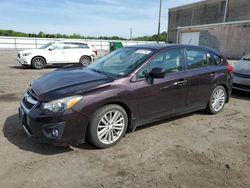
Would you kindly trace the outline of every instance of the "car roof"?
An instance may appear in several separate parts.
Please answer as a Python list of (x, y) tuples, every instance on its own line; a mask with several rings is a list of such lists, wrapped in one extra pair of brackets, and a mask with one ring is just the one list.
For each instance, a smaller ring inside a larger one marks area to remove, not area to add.
[(177, 44), (167, 43), (161, 43), (159, 44), (155, 43), (151, 43), (149, 44), (144, 44), (129, 46), (128, 47), (140, 48), (151, 49), (159, 51), (164, 49), (173, 48), (171, 47), (175, 47), (179, 48), (178, 47), (182, 48), (189, 47), (196, 48), (212, 52), (213, 53), (219, 55), (221, 55), (220, 51), (216, 49), (202, 46), (188, 45)]
[(79, 43), (90, 44), (87, 42), (83, 41), (79, 41), (65, 40), (59, 41), (61, 40), (57, 41), (54, 42), (61, 43)]

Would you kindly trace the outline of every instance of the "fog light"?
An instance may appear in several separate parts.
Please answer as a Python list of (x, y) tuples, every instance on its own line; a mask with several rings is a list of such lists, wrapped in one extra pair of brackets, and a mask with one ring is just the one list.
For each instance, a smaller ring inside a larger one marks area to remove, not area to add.
[(54, 137), (58, 137), (59, 135), (58, 129), (52, 129), (52, 136)]
[(48, 124), (43, 125), (43, 127), (42, 131), (45, 137), (49, 139), (58, 140), (60, 140), (64, 131), (65, 123), (66, 122), (62, 122), (58, 123)]

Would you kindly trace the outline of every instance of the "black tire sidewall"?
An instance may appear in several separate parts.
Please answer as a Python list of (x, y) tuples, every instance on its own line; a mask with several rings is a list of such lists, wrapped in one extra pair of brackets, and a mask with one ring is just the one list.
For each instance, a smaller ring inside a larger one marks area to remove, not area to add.
[[(83, 65), (84, 66), (86, 66), (90, 64), (91, 62), (91, 58), (88, 56), (82, 56), (79, 61), (79, 63)], [(88, 64), (84, 65), (82, 61), (82, 59), (85, 59), (83, 58), (88, 58), (89, 61)]]
[[(226, 102), (227, 94), (227, 93), (224, 87), (222, 86), (219, 86), (215, 87), (215, 88), (212, 93), (210, 97), (210, 99), (208, 107), (208, 112), (212, 114), (217, 114), (223, 110)], [(212, 106), (212, 102), (214, 93), (219, 89), (222, 89), (224, 92), (225, 96), (225, 100), (223, 106), (219, 111), (215, 111)]]
[[(32, 59), (32, 63), (31, 63), (33, 68), (36, 69), (43, 69), (45, 66), (45, 62), (44, 58), (40, 57), (35, 57)], [(35, 59), (36, 61), (37, 59), (41, 59), (43, 63), (43, 66), (41, 67), (36, 67), (35, 63)]]
[[(109, 105), (105, 106), (96, 111), (91, 120), (88, 130), (88, 140), (94, 145), (98, 148), (105, 149), (103, 148), (108, 148), (114, 145), (120, 141), (126, 132), (127, 131), (128, 123), (128, 116), (125, 110), (121, 106), (117, 105)], [(97, 127), (100, 120), (107, 112), (112, 111), (112, 110), (116, 110), (120, 112), (121, 112), (124, 117), (125, 121), (125, 126), (123, 131), (120, 137), (114, 143), (110, 144), (105, 144), (100, 141), (97, 135)]]

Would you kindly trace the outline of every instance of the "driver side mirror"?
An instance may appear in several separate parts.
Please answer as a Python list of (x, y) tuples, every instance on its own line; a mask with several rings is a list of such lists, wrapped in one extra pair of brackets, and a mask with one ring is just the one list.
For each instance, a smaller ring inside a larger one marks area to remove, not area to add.
[(165, 76), (165, 70), (161, 68), (156, 68), (158, 67), (154, 68), (149, 72), (149, 77), (154, 78), (164, 78)]
[(51, 47), (47, 49), (50, 51), (52, 51), (56, 48)]

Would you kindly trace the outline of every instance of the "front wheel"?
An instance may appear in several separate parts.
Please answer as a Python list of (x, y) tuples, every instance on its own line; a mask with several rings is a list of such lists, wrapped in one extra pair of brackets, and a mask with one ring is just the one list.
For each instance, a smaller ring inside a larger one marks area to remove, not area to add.
[(91, 62), (91, 58), (88, 56), (82, 56), (80, 59), (79, 63), (80, 63), (84, 66), (88, 66)]
[(44, 68), (46, 63), (44, 58), (40, 57), (34, 57), (32, 60), (31, 64), (34, 69), (43, 69)]
[(108, 148), (114, 145), (120, 141), (120, 140), (124, 135), (127, 129), (128, 121), (128, 117), (126, 112), (121, 106), (117, 105), (108, 105), (99, 109), (93, 116), (90, 125), (88, 138), (90, 142), (94, 145), (99, 148)]
[(227, 94), (224, 87), (222, 86), (217, 86), (213, 91), (211, 96), (210, 99), (210, 100), (207, 107), (207, 111), (212, 114), (216, 114), (220, 112), (224, 107), (226, 100)]

